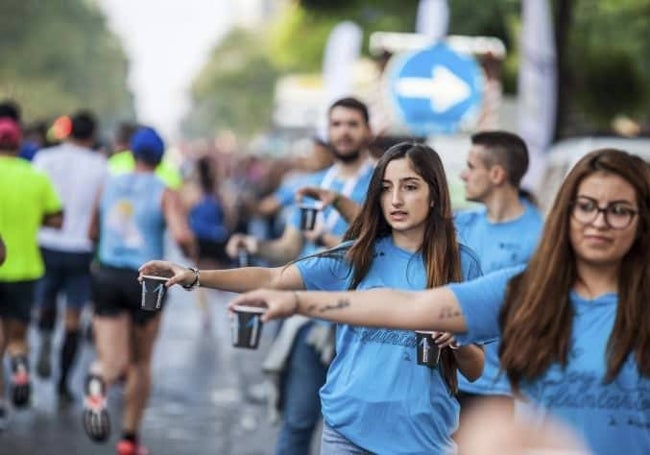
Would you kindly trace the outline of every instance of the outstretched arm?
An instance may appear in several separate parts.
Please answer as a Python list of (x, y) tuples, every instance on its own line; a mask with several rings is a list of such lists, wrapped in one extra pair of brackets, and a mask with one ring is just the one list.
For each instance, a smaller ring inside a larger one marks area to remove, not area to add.
[(364, 291), (330, 292), (313, 291), (285, 292), (262, 289), (238, 296), (230, 305), (248, 305), (263, 306), (268, 308), (263, 317), (264, 321), (289, 316), (297, 313), (312, 317), (346, 324), (412, 330), (427, 330), (460, 333), (466, 331), (466, 323), (455, 295), (446, 286), (422, 291), (401, 291), (384, 288)]
[[(262, 286), (277, 289), (304, 289), (301, 275), (295, 265), (276, 267), (277, 268), (250, 267), (222, 270), (201, 270), (199, 278), (202, 287), (214, 288), (232, 292), (246, 292)], [(140, 275), (149, 275), (162, 276), (171, 278), (166, 282), (167, 287), (177, 284), (189, 286), (194, 282), (196, 276), (193, 271), (186, 267), (167, 261), (154, 260), (144, 264), (139, 268)]]

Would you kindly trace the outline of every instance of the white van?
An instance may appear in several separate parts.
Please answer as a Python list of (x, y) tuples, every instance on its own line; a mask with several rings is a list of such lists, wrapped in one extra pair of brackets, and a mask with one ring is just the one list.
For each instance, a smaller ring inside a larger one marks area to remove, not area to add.
[(553, 145), (547, 154), (545, 170), (540, 181), (540, 186), (535, 192), (541, 209), (545, 212), (549, 209), (564, 178), (576, 162), (586, 154), (597, 149), (612, 148), (623, 150), (637, 155), (650, 163), (650, 138), (599, 137), (583, 137), (562, 140)]

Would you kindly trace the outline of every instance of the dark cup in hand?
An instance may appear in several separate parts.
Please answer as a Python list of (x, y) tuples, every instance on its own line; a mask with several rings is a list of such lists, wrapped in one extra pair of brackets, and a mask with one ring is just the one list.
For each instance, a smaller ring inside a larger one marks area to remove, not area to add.
[(416, 331), (417, 364), (435, 368), (438, 364), (440, 357), (440, 350), (433, 339), (437, 334), (437, 332), (425, 331)]
[(257, 349), (262, 330), (263, 323), (261, 317), (265, 310), (259, 307), (238, 305), (233, 308), (233, 317), (231, 321), (231, 327), (232, 343), (234, 347), (253, 349)]
[(165, 277), (146, 275), (144, 275), (141, 282), (142, 288), (141, 309), (149, 311), (156, 311), (160, 309), (164, 297), (167, 289), (164, 284), (169, 278)]

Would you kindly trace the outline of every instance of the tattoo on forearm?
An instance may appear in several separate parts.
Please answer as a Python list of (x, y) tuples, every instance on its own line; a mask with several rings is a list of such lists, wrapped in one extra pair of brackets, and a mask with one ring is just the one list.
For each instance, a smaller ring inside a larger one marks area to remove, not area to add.
[(459, 309), (449, 308), (451, 307), (446, 307), (441, 309), (439, 315), (439, 319), (450, 319), (455, 318), (461, 316), (461, 312)]
[(317, 305), (310, 305), (307, 310), (310, 313), (314, 313), (317, 309), (318, 313), (324, 313), (333, 310), (338, 310), (343, 309), (350, 306), (350, 301), (347, 299), (340, 299), (337, 303), (333, 304), (328, 304), (319, 308)]

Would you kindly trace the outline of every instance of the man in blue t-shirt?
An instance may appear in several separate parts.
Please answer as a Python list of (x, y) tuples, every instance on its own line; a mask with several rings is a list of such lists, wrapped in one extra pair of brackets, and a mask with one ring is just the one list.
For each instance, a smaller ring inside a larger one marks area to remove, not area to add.
[[(276, 264), (283, 264), (296, 258), (305, 256), (325, 247), (330, 247), (339, 243), (348, 226), (346, 210), (350, 201), (361, 204), (365, 198), (374, 166), (367, 149), (371, 136), (368, 111), (365, 104), (353, 98), (342, 98), (332, 104), (328, 112), (328, 132), (330, 149), (334, 159), (333, 165), (308, 177), (303, 184), (308, 187), (318, 187), (325, 193), (344, 196), (331, 199), (332, 203), (323, 206), (319, 213), (316, 228), (311, 231), (301, 230), (299, 209), (296, 205), (280, 239), (261, 241), (253, 237), (236, 234), (231, 237), (226, 248), (228, 254), (232, 257), (237, 257), (238, 249), (243, 247), (251, 254)], [(301, 318), (292, 318), (284, 323), (270, 356), (264, 366), (266, 372), (274, 372), (276, 364), (272, 365), (270, 359), (276, 359), (278, 350), (284, 352), (281, 374), (282, 394), (282, 421), (276, 454), (308, 455), (314, 430), (321, 416), (319, 389), (325, 382), (327, 367), (333, 353), (333, 338), (328, 335), (331, 327)], [(277, 344), (286, 339), (292, 341), (288, 349)]]
[[(455, 217), (455, 223), (461, 240), (476, 252), (480, 260), (482, 271), (486, 273), (527, 262), (534, 251), (541, 233), (543, 222), (542, 216), (528, 193), (520, 189), (520, 183), (528, 168), (528, 152), (525, 142), (517, 135), (503, 131), (488, 131), (474, 134), (466, 165), (460, 176), (464, 182), (467, 200), (483, 204), (481, 208), (458, 212)], [(459, 374), (459, 400), (461, 404), (461, 426), (464, 412), (476, 399), (484, 396), (499, 397), (512, 405), (511, 392), (507, 377), (499, 372), (498, 341), (485, 345), (485, 365), (482, 377), (471, 383)]]

